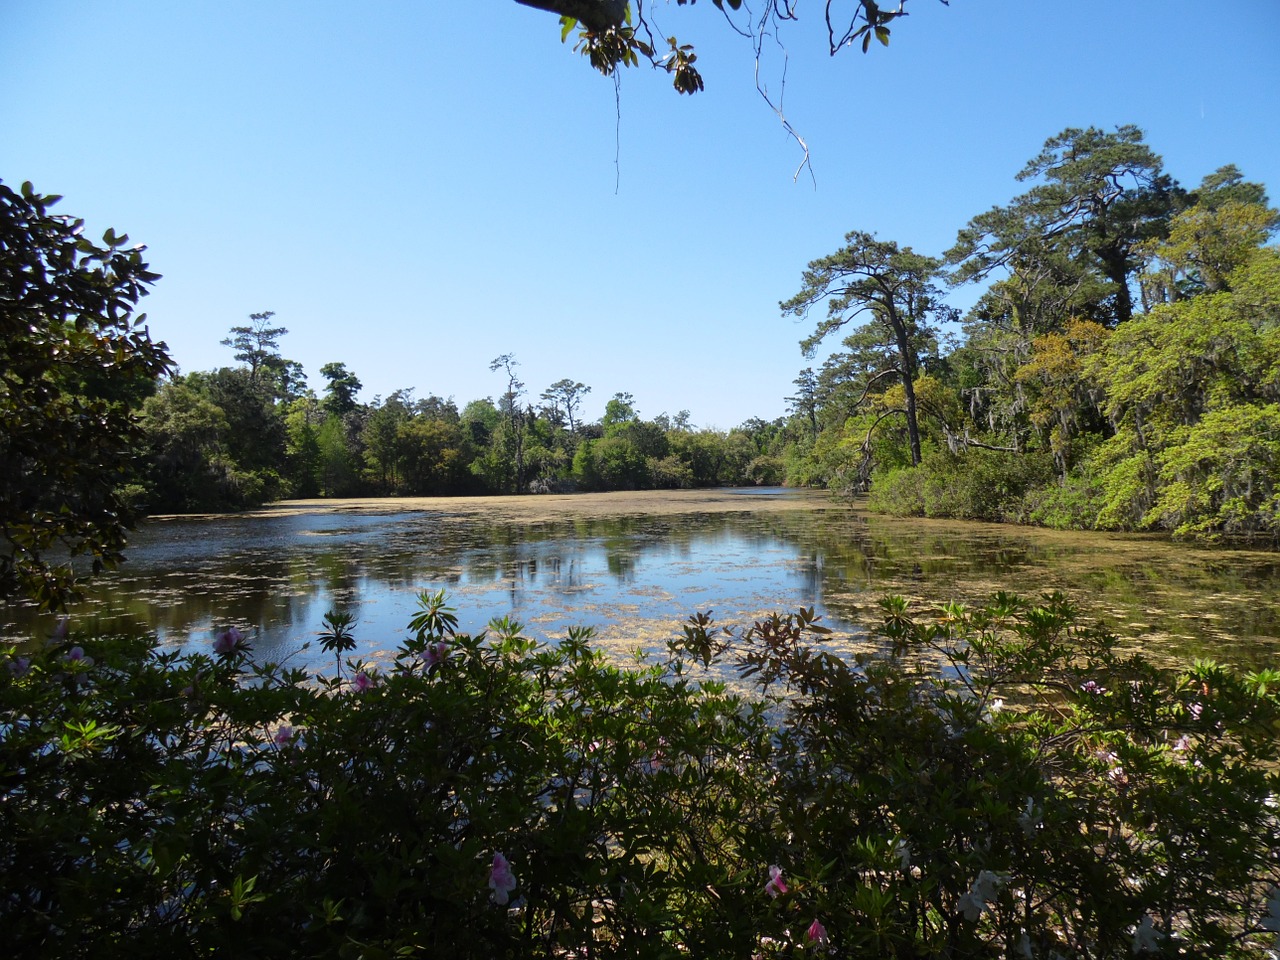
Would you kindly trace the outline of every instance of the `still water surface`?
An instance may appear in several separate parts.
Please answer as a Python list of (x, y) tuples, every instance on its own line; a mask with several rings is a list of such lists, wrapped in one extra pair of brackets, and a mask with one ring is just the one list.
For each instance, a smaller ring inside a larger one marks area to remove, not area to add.
[[(1002, 588), (1033, 597), (1053, 588), (1070, 594), (1086, 614), (1158, 654), (1211, 657), (1245, 666), (1275, 665), (1280, 653), (1280, 556), (1270, 552), (1197, 549), (1156, 538), (1056, 532), (992, 525), (875, 517), (802, 491), (721, 491), (713, 510), (678, 493), (650, 499), (663, 510), (647, 513), (644, 500), (559, 498), (549, 510), (539, 498), (490, 498), (486, 505), (451, 510), (447, 501), (431, 501), (436, 510), (401, 509), (384, 501), (291, 507), (243, 516), (155, 520), (142, 527), (131, 540), (128, 564), (101, 582), (73, 618), (78, 627), (156, 631), (165, 642), (207, 647), (215, 630), (233, 623), (253, 634), (257, 657), (303, 664), (320, 659), (314, 639), (326, 610), (338, 609), (355, 615), (359, 656), (376, 657), (396, 647), (421, 591), (445, 588), (459, 612), (462, 630), (480, 631), (490, 618), (511, 614), (534, 636), (555, 638), (574, 624), (596, 627), (601, 643), (615, 650), (660, 648), (691, 612), (712, 610), (718, 623), (747, 624), (767, 612), (815, 605), (827, 623), (856, 641), (882, 595), (898, 592), (926, 605), (955, 598), (973, 603)], [(52, 622), (31, 616), (3, 626), (3, 633), (48, 629)]]

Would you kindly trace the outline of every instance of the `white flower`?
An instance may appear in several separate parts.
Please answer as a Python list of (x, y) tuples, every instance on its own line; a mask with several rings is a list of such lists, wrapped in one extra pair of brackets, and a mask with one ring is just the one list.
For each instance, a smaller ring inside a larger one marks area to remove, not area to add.
[(986, 902), (975, 895), (972, 889), (959, 899), (958, 906), (961, 912), (966, 919), (972, 922), (977, 920), (986, 908)]
[(996, 899), (1000, 887), (1008, 877), (989, 870), (982, 870), (972, 884), (968, 892), (959, 899), (958, 905), (965, 918), (970, 921), (976, 921), (987, 908), (988, 904)]
[(893, 853), (898, 856), (900, 863), (900, 868), (905, 871), (909, 869), (911, 864), (911, 850), (909, 845), (902, 839), (898, 838), (894, 843), (892, 850)]
[(1039, 828), (1041, 824), (1042, 810), (1034, 804), (1033, 798), (1028, 797), (1024, 810), (1018, 814), (1017, 820), (1025, 835), (1032, 836)]
[(1162, 934), (1155, 929), (1152, 919), (1149, 915), (1144, 914), (1132, 935), (1132, 953), (1137, 954), (1144, 952), (1154, 952), (1158, 950)]

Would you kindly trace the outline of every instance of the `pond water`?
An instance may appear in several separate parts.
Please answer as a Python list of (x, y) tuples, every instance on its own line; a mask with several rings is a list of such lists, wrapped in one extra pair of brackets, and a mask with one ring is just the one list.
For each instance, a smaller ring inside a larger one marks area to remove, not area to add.
[[(155, 631), (167, 643), (208, 646), (215, 631), (233, 623), (253, 635), (257, 657), (304, 665), (322, 658), (314, 639), (326, 610), (353, 614), (360, 657), (382, 657), (402, 639), (419, 591), (446, 589), (466, 631), (480, 631), (491, 618), (510, 614), (537, 637), (561, 637), (571, 624), (595, 627), (601, 644), (619, 652), (660, 649), (692, 612), (712, 610), (718, 623), (745, 625), (769, 611), (813, 607), (853, 645), (875, 618), (878, 597), (897, 592), (927, 606), (956, 598), (973, 604), (1004, 588), (1033, 598), (1049, 590), (1063, 590), (1090, 616), (1151, 652), (1179, 657), (1209, 656), (1242, 666), (1274, 665), (1280, 650), (1280, 554), (1195, 548), (1157, 538), (1057, 532), (993, 525), (877, 517), (806, 491), (746, 490), (421, 502), (361, 501), (287, 504), (246, 515), (152, 520), (132, 536), (128, 564), (102, 580), (72, 617), (77, 628)], [(11, 637), (51, 628), (52, 619), (19, 610), (0, 630)]]

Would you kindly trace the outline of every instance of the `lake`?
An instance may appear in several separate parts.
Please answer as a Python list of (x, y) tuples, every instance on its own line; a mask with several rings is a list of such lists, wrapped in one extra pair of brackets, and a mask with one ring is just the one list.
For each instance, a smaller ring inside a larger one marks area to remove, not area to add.
[[(355, 616), (359, 656), (381, 657), (402, 639), (419, 591), (445, 588), (459, 612), (461, 629), (477, 632), (493, 617), (512, 615), (537, 637), (555, 638), (572, 625), (593, 626), (602, 645), (616, 652), (660, 649), (691, 613), (712, 610), (718, 623), (745, 625), (768, 612), (812, 605), (838, 633), (836, 649), (857, 645), (881, 595), (897, 592), (925, 606), (953, 599), (975, 603), (1003, 588), (1031, 597), (1061, 589), (1088, 615), (1154, 653), (1178, 658), (1208, 656), (1242, 666), (1274, 665), (1280, 646), (1280, 554), (1194, 547), (1151, 536), (1069, 533), (997, 525), (879, 517), (812, 491), (754, 489), (452, 499), (295, 501), (235, 516), (159, 518), (148, 521), (131, 538), (128, 564), (102, 579), (72, 616), (76, 628), (155, 631), (165, 642), (207, 648), (215, 631), (233, 623), (253, 636), (257, 657), (303, 664), (324, 660), (314, 639), (326, 610), (343, 610)], [(51, 629), (53, 619), (20, 610), (0, 629), (8, 636)]]

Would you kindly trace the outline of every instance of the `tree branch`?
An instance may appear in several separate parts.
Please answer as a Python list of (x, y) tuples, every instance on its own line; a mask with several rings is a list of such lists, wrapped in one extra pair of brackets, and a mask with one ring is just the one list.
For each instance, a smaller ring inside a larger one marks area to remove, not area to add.
[(897, 414), (906, 415), (907, 411), (902, 408), (892, 408), (884, 410), (873, 422), (868, 429), (860, 448), (862, 459), (859, 465), (860, 482), (866, 484), (870, 478), (870, 467), (872, 456), (871, 442), (874, 432), (881, 422), (889, 416)]
[(971, 448), (976, 448), (1000, 452), (1006, 452), (1018, 454), (1024, 452), (1017, 446), (1001, 446), (986, 443), (970, 438), (967, 428), (963, 434), (956, 434), (944, 421), (942, 424), (949, 448), (954, 452)]
[(858, 409), (867, 398), (873, 385), (879, 380), (884, 377), (896, 374), (900, 376), (901, 372), (897, 367), (891, 367), (870, 378), (866, 383), (863, 391), (857, 402), (852, 405), (850, 409)]
[(620, 26), (624, 23), (627, 0), (515, 0), (519, 4), (569, 17), (577, 20), (589, 30), (599, 33), (611, 28)]

